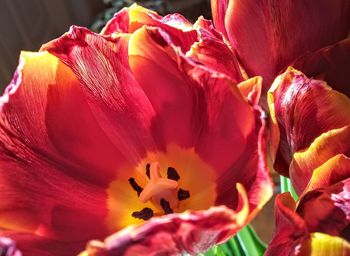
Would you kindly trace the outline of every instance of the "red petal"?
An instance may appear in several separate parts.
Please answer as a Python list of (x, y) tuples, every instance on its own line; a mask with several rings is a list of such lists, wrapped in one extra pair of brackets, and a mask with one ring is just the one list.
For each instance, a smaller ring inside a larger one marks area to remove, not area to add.
[(285, 193), (283, 194), (277, 195), (275, 202), (275, 224), (276, 226), (273, 237), (265, 253), (266, 256), (285, 255), (298, 255), (299, 246), (309, 238), (309, 234), (305, 226), (303, 219), (294, 212), (295, 208), (295, 204), (293, 199), (289, 193)]
[[(350, 123), (350, 100), (344, 95), (331, 89), (325, 82), (306, 78), (302, 73), (292, 69), (288, 69), (285, 73), (276, 79), (273, 86), (269, 92), (269, 103), (271, 114), (280, 131), (281, 137), (277, 161), (285, 162), (285, 167), (288, 167), (295, 152), (308, 148), (314, 140), (322, 134), (331, 130), (344, 127)], [(307, 185), (311, 173), (306, 177), (302, 177)], [(277, 169), (284, 173), (288, 173), (288, 169)], [(297, 190), (301, 192), (304, 188), (302, 187)]]
[[(72, 242), (64, 242), (53, 240), (40, 236), (27, 233), (16, 232), (8, 231), (0, 231), (0, 235), (11, 238), (15, 242), (13, 242), (18, 249), (15, 254), (4, 254), (7, 256), (22, 256), (21, 252), (25, 256), (68, 256), (77, 255), (84, 247), (86, 242), (84, 241), (80, 242), (76, 241)], [(1, 251), (1, 237), (0, 239), (0, 253)]]
[[(125, 158), (130, 162), (136, 164), (145, 156), (147, 151), (156, 150), (158, 145), (154, 141), (152, 129), (156, 130), (161, 128), (154, 125), (153, 119), (156, 114), (146, 95), (140, 87), (134, 77), (129, 68), (128, 57), (128, 36), (119, 37), (115, 39), (95, 34), (83, 28), (72, 27), (70, 32), (42, 47), (46, 49), (57, 56), (70, 67), (73, 69), (82, 85), (84, 93), (88, 99), (89, 106), (94, 116), (96, 121), (117, 149), (115, 153), (115, 157), (120, 158)], [(116, 159), (116, 163), (121, 161)]]
[(190, 211), (179, 214), (172, 214), (157, 218), (154, 218), (138, 226), (133, 226), (119, 232), (109, 237), (105, 240), (104, 244), (93, 242), (88, 246), (88, 250), (83, 255), (95, 256), (96, 255), (150, 255), (156, 254), (169, 255), (176, 255), (186, 252), (192, 254), (203, 252), (207, 250), (212, 246), (218, 243), (222, 243), (238, 231), (245, 223), (247, 217), (248, 211), (247, 199), (244, 190), (242, 186), (238, 186), (239, 194), (239, 205), (235, 212), (223, 206), (217, 207), (213, 207), (208, 210), (202, 211)]
[(243, 72), (241, 69), (235, 53), (231, 49), (223, 38), (218, 33), (214, 28), (210, 21), (199, 18), (195, 25), (194, 25), (198, 30), (200, 40), (192, 45), (191, 49), (186, 55), (193, 58), (197, 61), (214, 70), (222, 73), (232, 78), (232, 79), (236, 84), (244, 80), (243, 76)]
[(322, 165), (317, 168), (313, 171), (311, 179), (306, 188), (304, 192), (305, 193), (309, 191), (314, 190), (319, 188), (331, 186), (331, 185), (342, 181), (350, 177), (350, 158), (342, 154), (337, 155), (331, 158)]
[[(102, 202), (106, 201), (104, 188), (112, 175), (111, 163), (113, 148), (101, 130), (93, 120), (91, 113), (80, 89), (80, 85), (72, 71), (55, 57), (46, 52), (41, 53), (23, 53), (14, 79), (1, 99), (0, 160), (0, 168), (7, 171), (0, 172), (0, 193), (3, 198), (0, 202), (0, 227), (22, 231), (35, 232), (42, 235), (59, 239), (68, 240), (72, 238), (88, 238), (107, 234), (103, 224), (97, 221), (105, 218), (107, 210)], [(86, 127), (83, 131), (71, 125), (73, 120)], [(94, 153), (86, 150), (87, 145), (99, 151)], [(96, 186), (91, 186), (93, 181)]]
[[(349, 170), (347, 170), (348, 162), (346, 155), (350, 156), (350, 147), (349, 143), (350, 137), (350, 126), (346, 126), (342, 128), (331, 130), (316, 138), (308, 148), (295, 153), (289, 169), (291, 179), (299, 195), (309, 182), (311, 175), (315, 175), (317, 173), (316, 183), (320, 183), (322, 178), (324, 186), (328, 186), (336, 182), (327, 183), (326, 180), (339, 180), (339, 176), (344, 177)], [(330, 175), (332, 177), (325, 178)]]
[(139, 29), (144, 25), (162, 29), (169, 35), (173, 44), (180, 47), (184, 53), (188, 51), (188, 55), (210, 68), (228, 75), (237, 83), (243, 80), (240, 67), (235, 54), (225, 42), (221, 34), (215, 30), (210, 21), (205, 20), (201, 17), (194, 25), (179, 14), (173, 14), (162, 17), (154, 12), (133, 4), (130, 8), (126, 8), (116, 14), (114, 18), (110, 20), (101, 33), (105, 35), (110, 35), (116, 32), (128, 33), (132, 33)]
[(347, 239), (350, 239), (347, 229), (350, 222), (350, 206), (349, 202), (350, 196), (350, 179), (348, 179), (331, 186), (317, 189), (307, 192), (300, 200), (296, 212), (304, 219), (306, 227), (310, 233), (316, 232), (320, 232), (335, 236), (343, 236)]
[(317, 79), (323, 80), (332, 86), (332, 88), (337, 90), (345, 94), (350, 98), (350, 76), (349, 72), (350, 60), (350, 39), (346, 39), (338, 43), (315, 52), (303, 57), (299, 58), (292, 66), (300, 70), (309, 77), (313, 77)]
[(126, 8), (115, 14), (114, 18), (109, 21), (106, 26), (102, 31), (102, 35), (110, 35), (115, 32), (132, 33), (139, 29), (144, 25), (161, 28), (165, 31), (171, 36), (173, 41), (175, 45), (180, 47), (184, 52), (188, 51), (194, 42), (198, 40), (198, 36), (197, 32), (193, 27), (193, 26), (186, 18), (179, 14), (170, 14), (163, 17), (152, 11), (144, 8), (135, 4), (130, 7)]
[(335, 2), (327, 0), (318, 1), (317, 4), (306, 0), (300, 1), (295, 1), (291, 0), (285, 1), (248, 0), (244, 1), (234, 0), (212, 0), (212, 8), (214, 23), (216, 27), (225, 34), (237, 52), (240, 60), (250, 76), (260, 75), (264, 78), (265, 90), (267, 90), (276, 74), (297, 58), (309, 52), (334, 43), (347, 37), (349, 31), (350, 21), (350, 3), (346, 0), (340, 0)]

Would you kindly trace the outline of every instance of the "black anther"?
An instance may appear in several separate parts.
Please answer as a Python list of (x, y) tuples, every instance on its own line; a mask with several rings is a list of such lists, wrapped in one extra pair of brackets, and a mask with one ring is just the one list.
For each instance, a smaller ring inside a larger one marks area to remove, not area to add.
[(178, 173), (175, 168), (171, 167), (168, 167), (167, 172), (167, 178), (170, 179), (177, 181), (181, 178), (180, 177)]
[(179, 200), (181, 200), (179, 201), (187, 199), (191, 196), (190, 195), (189, 191), (185, 190), (180, 188), (178, 191), (177, 195)]
[(169, 214), (174, 212), (173, 211), (170, 206), (169, 202), (164, 199), (161, 199), (160, 202), (160, 204), (163, 209), (165, 214)]
[(128, 179), (129, 183), (133, 189), (137, 192), (138, 196), (140, 195), (140, 194), (143, 190), (143, 188), (137, 184), (134, 178), (130, 178)]
[(148, 162), (146, 165), (146, 174), (149, 179), (150, 179), (150, 165)]
[(144, 220), (148, 220), (153, 217), (153, 210), (147, 207), (145, 208), (140, 211), (136, 211), (132, 213), (132, 217)]

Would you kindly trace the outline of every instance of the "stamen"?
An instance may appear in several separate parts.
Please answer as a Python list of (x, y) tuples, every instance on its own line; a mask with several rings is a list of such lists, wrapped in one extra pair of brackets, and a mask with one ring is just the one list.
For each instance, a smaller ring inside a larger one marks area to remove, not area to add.
[(130, 178), (128, 179), (129, 183), (134, 190), (136, 191), (138, 196), (140, 195), (143, 190), (143, 188), (137, 184), (134, 178)]
[(169, 214), (174, 212), (173, 211), (170, 206), (169, 202), (164, 199), (161, 199), (160, 203), (162, 208), (163, 208), (165, 214)]
[(140, 211), (136, 211), (132, 213), (132, 217), (144, 220), (148, 220), (153, 217), (153, 210), (147, 207), (145, 208)]
[(178, 195), (177, 193), (178, 198), (180, 201), (183, 200), (187, 199), (191, 196), (190, 195), (189, 191), (185, 190), (180, 188), (178, 191)]
[(150, 165), (148, 162), (146, 165), (146, 174), (149, 179), (150, 179)]
[(167, 178), (170, 179), (177, 181), (181, 178), (180, 177), (178, 173), (175, 168), (171, 167), (168, 167), (167, 172)]

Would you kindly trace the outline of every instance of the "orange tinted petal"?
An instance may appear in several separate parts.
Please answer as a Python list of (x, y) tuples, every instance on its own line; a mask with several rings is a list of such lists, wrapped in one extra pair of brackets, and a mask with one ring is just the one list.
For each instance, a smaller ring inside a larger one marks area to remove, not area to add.
[[(334, 160), (334, 166), (330, 163), (323, 165), (325, 163), (330, 159), (334, 158), (343, 154), (349, 156), (350, 154), (350, 146), (348, 142), (350, 141), (350, 126), (345, 126), (345, 127), (329, 131), (316, 138), (307, 149), (296, 152), (293, 157), (290, 167), (290, 174), (293, 185), (299, 195), (305, 188), (316, 169), (319, 177), (326, 175), (332, 170), (334, 174), (331, 175), (337, 176), (338, 174), (336, 166), (339, 166), (338, 160)], [(327, 185), (333, 184), (332, 182)]]
[[(342, 128), (350, 123), (350, 100), (344, 95), (330, 88), (325, 82), (306, 78), (302, 73), (291, 68), (276, 79), (269, 92), (269, 106), (274, 124), (278, 129), (280, 134), (280, 139), (275, 166), (279, 165), (285, 167), (276, 169), (283, 174), (288, 173), (288, 168), (293, 156), (295, 152), (308, 148), (314, 140), (322, 134), (330, 130)], [(284, 161), (284, 165), (279, 164)]]

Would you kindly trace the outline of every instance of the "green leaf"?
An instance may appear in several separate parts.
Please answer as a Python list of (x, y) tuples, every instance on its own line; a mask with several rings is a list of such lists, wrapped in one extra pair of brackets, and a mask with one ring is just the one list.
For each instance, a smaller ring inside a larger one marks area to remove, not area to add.
[(290, 193), (295, 201), (299, 200), (298, 199), (298, 196), (295, 191), (291, 183), (290, 179), (283, 176), (280, 176), (280, 181), (281, 193), (287, 192), (291, 192)]
[(198, 255), (205, 256), (233, 256), (231, 255), (238, 256), (253, 256), (251, 255), (258, 256), (263, 255), (266, 249), (266, 244), (262, 242), (254, 230), (250, 225), (248, 225), (240, 231), (237, 235), (226, 242), (226, 243), (213, 247), (203, 254)]
[(258, 256), (263, 255), (266, 249), (266, 245), (260, 240), (254, 230), (250, 225), (249, 225), (244, 228), (236, 235), (244, 252), (246, 256), (251, 255), (256, 255)]

